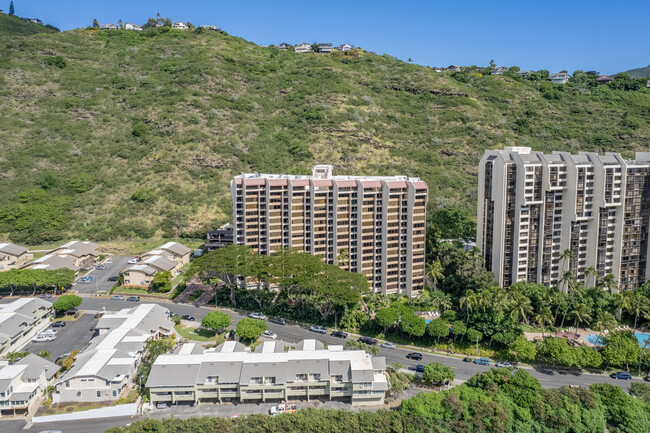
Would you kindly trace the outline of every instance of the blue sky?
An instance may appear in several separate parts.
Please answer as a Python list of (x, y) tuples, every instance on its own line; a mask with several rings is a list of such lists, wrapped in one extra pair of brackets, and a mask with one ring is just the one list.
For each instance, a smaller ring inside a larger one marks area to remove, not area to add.
[[(162, 16), (198, 24), (215, 24), (227, 32), (259, 44), (313, 42), (350, 43), (381, 54), (387, 53), (404, 60), (412, 58), (415, 63), (432, 66), (465, 65), (487, 65), (492, 58), (500, 65), (519, 65), (522, 69), (577, 70), (593, 70), (608, 74), (650, 64), (650, 34), (647, 30), (648, 1), (631, 0), (621, 4), (615, 1), (584, 0), (567, 0), (554, 2), (433, 0), (427, 1), (335, 1), (201, 0), (196, 1), (86, 0), (14, 0), (17, 15), (38, 18), (63, 30), (87, 26), (96, 18), (102, 23), (115, 22), (120, 19), (141, 24), (159, 11)], [(0, 8), (8, 11), (9, 0), (0, 0)]]

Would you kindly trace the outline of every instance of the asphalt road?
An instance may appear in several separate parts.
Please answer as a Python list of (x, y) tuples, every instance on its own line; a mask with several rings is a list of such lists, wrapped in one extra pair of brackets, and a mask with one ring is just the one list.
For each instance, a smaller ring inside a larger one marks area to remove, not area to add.
[(85, 314), (75, 321), (66, 321), (66, 326), (59, 328), (47, 328), (57, 330), (57, 337), (54, 341), (44, 342), (30, 342), (23, 350), (36, 354), (43, 350), (47, 350), (51, 352), (50, 361), (54, 362), (58, 356), (66, 353), (70, 353), (75, 350), (82, 350), (88, 343), (93, 336), (93, 332), (89, 330), (94, 326), (94, 316), (91, 314)]
[(94, 268), (84, 275), (87, 276), (92, 276), (94, 280), (87, 284), (78, 282), (74, 284), (74, 289), (78, 291), (79, 293), (92, 294), (98, 291), (109, 291), (116, 283), (107, 280), (113, 276), (118, 276), (119, 274), (128, 264), (127, 262), (134, 258), (131, 256), (111, 256), (101, 264), (106, 266), (107, 270), (98, 270)]
[[(417, 350), (397, 347), (397, 349), (389, 349), (379, 348), (379, 356), (385, 356), (387, 365), (397, 362), (402, 363), (405, 368), (413, 368), (418, 364), (426, 364), (432, 362), (438, 362), (453, 368), (458, 382), (467, 380), (478, 372), (484, 372), (495, 366), (482, 366), (466, 362), (461, 359), (441, 354), (427, 353), (420, 350), (424, 358), (420, 361), (412, 361), (406, 358), (406, 354)], [(545, 373), (531, 369), (526, 369), (529, 373), (538, 379), (544, 388), (553, 388), (568, 385), (588, 386), (595, 383), (613, 383), (626, 391), (632, 382), (637, 381), (641, 382), (641, 379), (633, 379), (632, 381), (616, 380), (607, 376), (587, 373), (577, 376), (552, 372)], [(328, 334), (320, 334), (311, 332), (304, 327), (295, 325), (278, 325), (267, 321), (268, 329), (272, 330), (278, 335), (278, 339), (289, 342), (298, 342), (304, 339), (313, 338), (328, 344), (345, 344), (346, 340), (334, 337)], [(108, 298), (86, 297), (83, 301), (81, 308), (94, 311), (102, 311), (105, 307), (106, 311), (114, 311), (124, 308), (132, 307), (135, 303), (126, 301), (115, 301)], [(198, 323), (206, 313), (214, 310), (167, 302), (154, 302), (179, 315), (193, 315)], [(245, 316), (231, 311), (225, 311), (231, 316), (233, 327)], [(151, 302), (146, 299), (141, 302)]]

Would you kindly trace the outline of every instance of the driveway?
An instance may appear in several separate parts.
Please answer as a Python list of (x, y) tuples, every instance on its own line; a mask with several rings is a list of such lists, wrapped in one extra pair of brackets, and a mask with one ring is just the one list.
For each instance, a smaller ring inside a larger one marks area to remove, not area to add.
[(95, 325), (94, 314), (84, 314), (78, 320), (66, 322), (66, 326), (61, 328), (47, 328), (57, 330), (57, 337), (54, 341), (44, 342), (31, 342), (23, 349), (37, 355), (41, 350), (47, 350), (51, 352), (50, 361), (54, 362), (58, 356), (77, 350), (82, 350), (89, 342), (93, 335), (93, 332), (89, 330)]
[(98, 270), (94, 268), (84, 275), (88, 276), (92, 276), (93, 280), (89, 284), (75, 283), (74, 288), (80, 293), (85, 293), (92, 294), (98, 291), (110, 291), (117, 282), (108, 281), (108, 278), (114, 276), (118, 276), (121, 271), (129, 265), (126, 263), (134, 257), (130, 256), (111, 256), (102, 263), (108, 269), (104, 270)]

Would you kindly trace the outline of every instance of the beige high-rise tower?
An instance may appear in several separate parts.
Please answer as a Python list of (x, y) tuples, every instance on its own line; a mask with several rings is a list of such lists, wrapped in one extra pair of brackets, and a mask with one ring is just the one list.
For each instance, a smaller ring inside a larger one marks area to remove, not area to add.
[(234, 178), (231, 184), (235, 233), (235, 243), (249, 245), (256, 252), (269, 255), (283, 247), (289, 247), (321, 257), (327, 264), (336, 264), (348, 270), (366, 275), (373, 291), (381, 293), (396, 293), (411, 296), (424, 285), (427, 184), (419, 179), (402, 176), (332, 176), (332, 166), (320, 165), (314, 167), (312, 176), (259, 174), (242, 174)]
[[(648, 240), (650, 211), (650, 153), (637, 152), (635, 161), (623, 159), (619, 154), (580, 153), (576, 155), (563, 152), (548, 154), (533, 152), (527, 147), (507, 147), (502, 150), (487, 150), (480, 162), (477, 220), (477, 245), (485, 261), (486, 268), (494, 273), (496, 281), (504, 287), (521, 280), (563, 287), (561, 280), (564, 273), (570, 270), (576, 278), (587, 286), (594, 286), (597, 277), (613, 274), (621, 290), (633, 289), (644, 283), (650, 276), (648, 256), (650, 244)], [(566, 259), (565, 250), (572, 251)], [(598, 276), (591, 275), (594, 269)]]

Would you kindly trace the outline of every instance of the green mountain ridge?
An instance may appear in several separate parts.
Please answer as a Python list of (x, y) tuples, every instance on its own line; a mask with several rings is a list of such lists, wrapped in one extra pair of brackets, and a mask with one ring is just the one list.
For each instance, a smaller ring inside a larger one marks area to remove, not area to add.
[(51, 26), (37, 24), (25, 21), (25, 20), (19, 17), (6, 14), (0, 12), (0, 37), (12, 37), (30, 35), (41, 33), (57, 33), (59, 30)]
[(452, 204), (471, 216), (475, 213), (477, 162), (485, 149), (519, 144), (541, 151), (619, 151), (631, 158), (635, 150), (646, 149), (650, 136), (650, 91), (625, 76), (606, 86), (596, 86), (594, 77), (577, 73), (571, 83), (563, 86), (540, 80), (543, 73), (524, 81), (514, 73), (498, 76), (486, 75), (487, 69), (456, 73), (443, 73), (363, 51), (327, 54), (298, 54), (260, 46), (222, 32), (191, 32), (161, 28), (139, 32), (81, 29), (57, 33), (1, 38), (0, 55), (0, 235), (21, 243), (34, 244), (74, 237), (96, 240), (186, 236), (202, 237), (205, 231), (231, 219), (230, 178), (243, 171), (308, 174), (314, 164), (334, 164), (336, 174), (419, 176), (430, 184), (430, 210)]
[(638, 68), (632, 69), (625, 72), (633, 78), (643, 78), (650, 79), (650, 64), (649, 66)]

